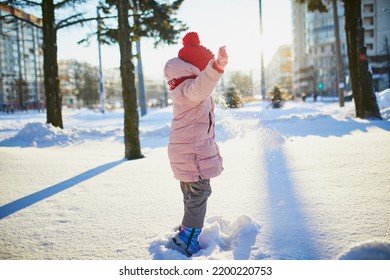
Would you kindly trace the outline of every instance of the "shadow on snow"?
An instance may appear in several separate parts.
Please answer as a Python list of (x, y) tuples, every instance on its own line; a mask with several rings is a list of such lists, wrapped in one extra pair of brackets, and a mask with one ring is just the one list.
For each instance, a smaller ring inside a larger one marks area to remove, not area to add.
[(45, 199), (65, 190), (75, 186), (80, 183), (87, 180), (92, 178), (113, 168), (126, 161), (125, 159), (119, 160), (107, 163), (89, 170), (83, 173), (64, 181), (19, 199), (4, 205), (0, 207), (0, 219), (2, 219), (34, 204)]
[(271, 255), (273, 259), (314, 259), (318, 258), (318, 248), (312, 239), (312, 235), (306, 221), (307, 218), (301, 209), (302, 204), (297, 197), (294, 184), (290, 178), (288, 169), (285, 162), (284, 154), (281, 147), (268, 150), (266, 154), (266, 166), (268, 193), (269, 208), (270, 216), (270, 249), (273, 251)]

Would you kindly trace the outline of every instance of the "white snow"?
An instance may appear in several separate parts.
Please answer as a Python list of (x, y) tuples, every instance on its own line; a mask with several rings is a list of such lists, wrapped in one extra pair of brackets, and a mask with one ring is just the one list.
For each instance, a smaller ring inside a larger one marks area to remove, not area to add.
[[(287, 102), (282, 109), (269, 109), (265, 103), (252, 103), (238, 109), (217, 109), (216, 137), (224, 160), (224, 173), (211, 181), (213, 192), (209, 200), (205, 226), (200, 237), (202, 249), (192, 259), (251, 260), (313, 259), (318, 260), (351, 259), (390, 259), (390, 90), (378, 93), (378, 100), (384, 121), (355, 119), (353, 102), (347, 102), (342, 109), (335, 102)], [(144, 159), (129, 161), (124, 160), (123, 131), (123, 112), (119, 110), (102, 114), (85, 109), (63, 111), (65, 129), (61, 130), (47, 124), (45, 113), (30, 113), (0, 114), (0, 170), (1, 174), (0, 201), (0, 259), (75, 259), (86, 260), (115, 259), (120, 260), (189, 259), (173, 249), (169, 240), (182, 218), (182, 199), (178, 181), (173, 178), (167, 154), (172, 107), (151, 111), (140, 119), (140, 134)]]

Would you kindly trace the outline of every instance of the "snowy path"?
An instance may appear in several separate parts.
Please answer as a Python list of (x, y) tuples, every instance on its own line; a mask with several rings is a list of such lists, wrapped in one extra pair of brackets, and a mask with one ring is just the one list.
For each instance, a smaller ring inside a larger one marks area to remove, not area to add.
[[(349, 116), (351, 108), (341, 110), (334, 105), (293, 103), (280, 110), (270, 110), (255, 103), (236, 110), (217, 110), (217, 138), (224, 161), (224, 173), (211, 181), (213, 192), (209, 200), (206, 224), (200, 240), (204, 250), (195, 255), (193, 259), (335, 259), (355, 246), (360, 256), (390, 256), (390, 192), (389, 181), (390, 151), (386, 148), (390, 142), (390, 121), (359, 121)], [(60, 131), (44, 126), (44, 115), (33, 115), (32, 125), (28, 118), (0, 116), (0, 167), (2, 178), (0, 193), (0, 259), (187, 259), (183, 255), (171, 249), (167, 240), (181, 220), (182, 214), (181, 195), (178, 182), (173, 179), (166, 152), (171, 114), (171, 108), (152, 112), (143, 118), (140, 123), (143, 152), (147, 158), (124, 162), (120, 112), (101, 115), (89, 112), (66, 112), (65, 131)]]

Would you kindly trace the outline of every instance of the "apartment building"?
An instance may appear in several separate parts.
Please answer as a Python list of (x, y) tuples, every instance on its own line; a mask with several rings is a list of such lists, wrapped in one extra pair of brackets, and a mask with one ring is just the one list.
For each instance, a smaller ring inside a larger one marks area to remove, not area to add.
[[(309, 12), (306, 10), (306, 6), (297, 4), (295, 0), (291, 0), (292, 15), (293, 37), (292, 55), (293, 67), (293, 91), (298, 95), (302, 93), (311, 94), (318, 94), (324, 96), (337, 96), (337, 62), (334, 29), (333, 8), (329, 2), (327, 13)], [(369, 62), (373, 73), (374, 87), (379, 91), (388, 87), (389, 56), (390, 22), (390, 1), (386, 0), (362, 0), (362, 14), (363, 26), (365, 29), (365, 40)], [(341, 1), (337, 1), (337, 12), (339, 21), (343, 75), (341, 85), (346, 92), (350, 89), (350, 85), (345, 28), (344, 6)]]
[(0, 4), (0, 110), (8, 111), (19, 110), (24, 110), (32, 108), (40, 108), (44, 106), (45, 100), (43, 85), (43, 71), (42, 32), (42, 20), (15, 8), (12, 8), (4, 4)]
[(287, 92), (292, 93), (292, 78), (293, 74), (292, 70), (291, 51), (291, 45), (281, 45), (278, 49), (273, 56), (270, 61), (267, 65), (265, 73), (266, 88), (266, 92), (269, 92), (273, 90), (275, 86), (285, 89)]
[[(315, 94), (325, 96), (337, 96), (337, 62), (334, 29), (333, 9), (330, 5), (328, 13), (308, 12), (305, 5), (300, 5), (293, 0), (292, 6), (293, 43), (292, 52), (294, 68), (293, 81), (293, 89), (296, 94)], [(349, 87), (345, 79), (348, 74), (347, 52), (345, 32), (340, 32), (341, 47), (343, 71), (344, 75), (344, 87)], [(344, 13), (341, 1), (338, 5), (338, 16), (340, 29), (344, 31)]]
[(382, 0), (362, 0), (362, 14), (363, 25), (365, 29), (365, 41), (367, 50), (367, 54), (370, 62), (370, 66), (373, 73), (373, 77), (374, 85), (377, 90), (382, 90), (386, 88), (390, 88), (390, 82), (389, 78), (390, 72), (390, 1)]

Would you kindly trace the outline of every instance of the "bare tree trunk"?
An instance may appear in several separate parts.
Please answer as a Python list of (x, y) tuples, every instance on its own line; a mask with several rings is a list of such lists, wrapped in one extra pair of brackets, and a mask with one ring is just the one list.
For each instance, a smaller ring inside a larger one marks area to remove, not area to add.
[(356, 113), (356, 117), (363, 118), (368, 118), (381, 119), (381, 116), (374, 91), (372, 79), (372, 75), (369, 71), (366, 50), (364, 43), (364, 28), (362, 27), (361, 8), (361, 0), (349, 0), (344, 1), (345, 19), (345, 27), (347, 39), (348, 51), (349, 66), (353, 96), (355, 104)]
[(137, 100), (135, 84), (134, 66), (132, 62), (132, 49), (130, 39), (130, 33), (128, 17), (128, 1), (124, 0), (117, 0), (118, 20), (118, 30), (120, 53), (121, 60), (120, 61), (120, 67), (122, 83), (122, 89), (124, 112), (124, 132), (125, 152), (125, 156), (128, 160), (142, 158), (139, 137), (139, 117), (137, 107)]
[(46, 0), (42, 2), (43, 30), (43, 48), (44, 66), (43, 64), (44, 72), (44, 83), (46, 99), (47, 115), (47, 123), (54, 125), (52, 126), (63, 128), (62, 114), (61, 110), (62, 98), (59, 87), (57, 56), (57, 40), (56, 35), (54, 5), (53, 0)]

